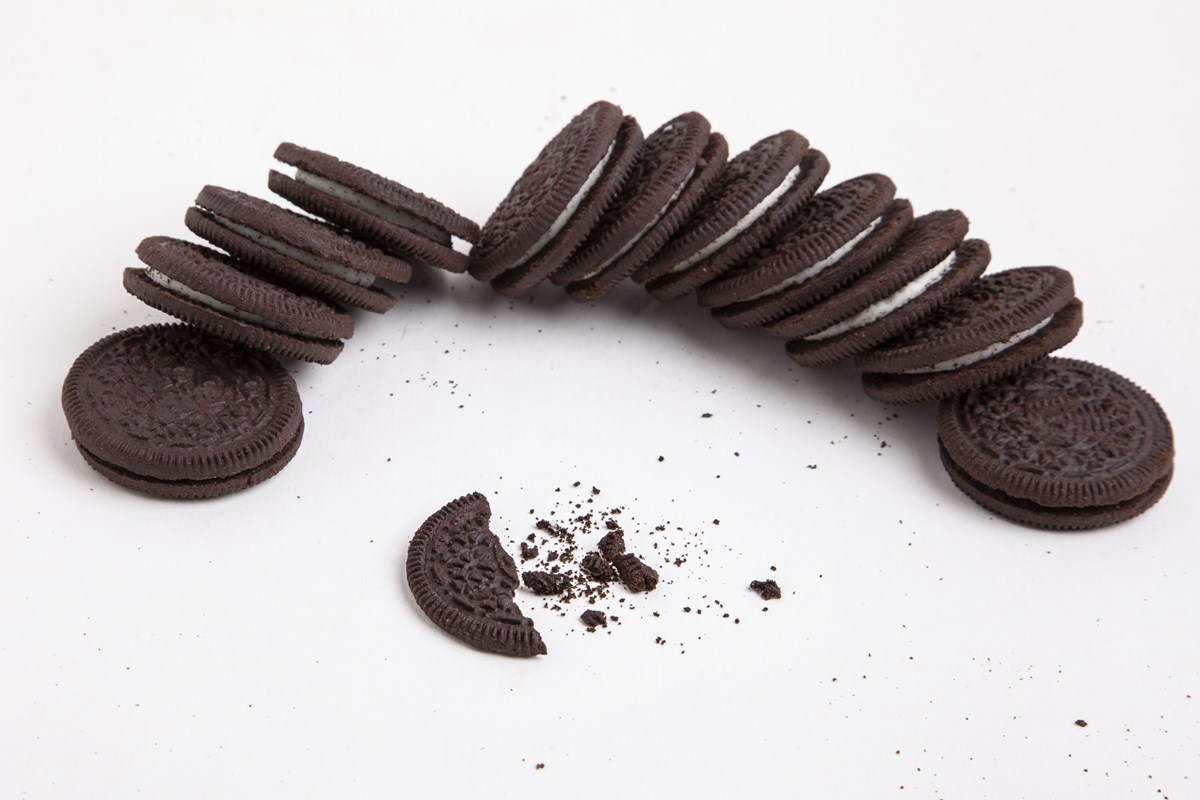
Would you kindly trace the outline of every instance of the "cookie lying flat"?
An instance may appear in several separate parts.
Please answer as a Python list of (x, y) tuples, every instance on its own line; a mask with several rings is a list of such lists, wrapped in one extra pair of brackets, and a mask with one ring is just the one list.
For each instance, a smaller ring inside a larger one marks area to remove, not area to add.
[(622, 127), (629, 128), (619, 107), (606, 101), (597, 101), (578, 114), (548, 142), (520, 176), (483, 226), (479, 241), (470, 252), (470, 274), (478, 280), (492, 281), (505, 273), (518, 274), (523, 269), (549, 274), (543, 267), (548, 263), (556, 269), (569, 258), (573, 249), (589, 231), (581, 231), (579, 224), (568, 230), (568, 225), (585, 204), (594, 208), (596, 203), (588, 202), (614, 159)]
[(205, 186), (196, 198), (196, 206), (186, 212), (185, 223), (194, 233), (279, 282), (321, 298), (377, 313), (390, 309), (397, 302), (392, 296), (374, 285), (377, 277), (404, 284), (410, 277), (413, 269), (407, 262), (368, 245), (328, 225), (247, 194), (213, 186)]
[(552, 282), (566, 287), (568, 295), (577, 301), (591, 301), (603, 296), (651, 258), (693, 212), (722, 169), (728, 156), (728, 146), (721, 134), (713, 134), (707, 119), (697, 112), (687, 112), (667, 122), (647, 137), (631, 174), (617, 197), (566, 265), (551, 276)]
[(81, 454), (93, 468), (120, 485), (153, 495), (182, 499), (210, 498), (241, 490), (270, 478), (289, 462), (301, 443), (303, 428), (301, 403), (293, 379), (273, 357), (203, 333), (195, 327), (173, 324), (138, 327), (113, 334), (92, 345), (77, 358), (63, 383), (62, 404), (71, 433)]
[(698, 303), (714, 309), (713, 314), (726, 328), (745, 328), (773, 320), (816, 303), (879, 262), (911, 224), (911, 207), (906, 201), (894, 202), (895, 185), (885, 175), (871, 174), (848, 180), (815, 196), (789, 225), (748, 260), (698, 292)]
[(149, 237), (137, 247), (138, 256), (148, 268), (124, 270), (124, 288), (147, 304), (216, 335), (274, 354), (323, 364), (332, 362), (342, 350), (342, 339), (352, 336), (353, 318), (337, 307), (252, 276), (223, 254), (188, 242), (167, 237)]
[(1035, 363), (1008, 378), (941, 402), (937, 414), (938, 434), (943, 463), (955, 484), (976, 502), (1002, 516), (1035, 527), (1065, 530), (1080, 530), (1118, 523), (1140, 514), (1154, 504), (1166, 490), (1173, 473), (1173, 435), (1169, 421), (1155, 399), (1132, 382), (1110, 370), (1082, 361), (1051, 357)]
[(900, 335), (856, 357), (855, 363), (863, 373), (863, 388), (869, 396), (887, 403), (911, 403), (946, 398), (1006, 377), (1068, 343), (1075, 336), (1082, 324), (1082, 304), (1074, 298), (1074, 287), (1070, 272), (1054, 267), (1025, 267), (991, 274), (983, 277), (924, 321), (904, 330)]
[(652, 259), (633, 274), (634, 280), (645, 283), (648, 290), (661, 301), (677, 299), (713, 280), (748, 256), (790, 221), (816, 192), (829, 169), (828, 161), (820, 151), (809, 150), (807, 139), (793, 131), (784, 131), (759, 142), (730, 161), (708, 194), (682, 228)]
[(417, 604), (430, 619), (449, 634), (478, 649), (509, 656), (545, 655), (547, 650), (532, 622), (521, 613), (513, 599), (519, 582), (515, 563), (489, 528), (491, 510), (486, 498), (477, 492), (451, 502), (427, 519), (410, 542), (406, 566), (406, 577)]
[(553, 227), (556, 232), (547, 240), (539, 239), (540, 247), (535, 246), (522, 256), (520, 261), (491, 280), (492, 287), (502, 296), (516, 296), (524, 293), (560, 269), (583, 240), (593, 229), (603, 213), (612, 203), (632, 171), (643, 145), (644, 139), (640, 126), (632, 116), (626, 116), (619, 128), (615, 139), (602, 163), (602, 169), (594, 183), (586, 185), (568, 204), (568, 208), (573, 209), (561, 228)]
[(283, 142), (275, 152), (275, 158), (296, 168), (294, 179), (272, 169), (268, 183), (270, 189), (296, 205), (412, 262), (461, 273), (467, 267), (467, 257), (451, 247), (453, 236), (472, 243), (478, 239), (479, 229), (475, 223), (439, 202), (392, 180), (324, 153)]

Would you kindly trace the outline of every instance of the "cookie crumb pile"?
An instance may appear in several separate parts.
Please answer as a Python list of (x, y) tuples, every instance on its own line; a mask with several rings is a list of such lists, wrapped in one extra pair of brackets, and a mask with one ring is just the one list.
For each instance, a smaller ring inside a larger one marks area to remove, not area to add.
[[(1023, 524), (1051, 529), (1083, 529), (1112, 524), (1142, 513), (1164, 494), (1174, 469), (1170, 422), (1151, 395), (1109, 369), (1049, 355), (1073, 339), (1083, 322), (1071, 274), (1057, 267), (1024, 267), (985, 274), (991, 259), (988, 243), (968, 237), (969, 219), (958, 209), (917, 213), (886, 175), (871, 172), (822, 189), (830, 161), (795, 130), (780, 131), (731, 156), (728, 143), (700, 112), (684, 112), (645, 136), (638, 121), (613, 103), (599, 100), (578, 114), (541, 150), (482, 228), (445, 205), (366, 169), (287, 142), (274, 155), (295, 172), (270, 171), (268, 188), (321, 220), (227, 188), (204, 186), (184, 218), (189, 230), (224, 252), (170, 237), (150, 237), (136, 249), (145, 267), (125, 270), (124, 285), (133, 295), (211, 336), (258, 353), (325, 364), (335, 360), (354, 329), (349, 308), (383, 314), (396, 303), (385, 284), (407, 282), (416, 267), (468, 274), (512, 298), (548, 280), (579, 302), (595, 301), (627, 280), (666, 302), (692, 295), (721, 325), (734, 330), (758, 329), (783, 343), (788, 358), (807, 367), (854, 359), (867, 395), (886, 403), (936, 402), (942, 460), (955, 485), (988, 510)], [(77, 378), (68, 377), (63, 399), (73, 436), (90, 464), (127, 487), (171, 497), (208, 497), (251, 486), (238, 459), (212, 459), (205, 473), (178, 478), (160, 466), (176, 457), (138, 449), (100, 451), (90, 440)], [(652, 589), (658, 576), (634, 556), (601, 554), (590, 566), (642, 591)], [(271, 475), (287, 463), (299, 442), (299, 434), (273, 454)], [(531, 571), (527, 584), (557, 592), (556, 578)], [(206, 491), (180, 490), (174, 480), (205, 481)], [(179, 399), (178, 408), (204, 401), (199, 395)]]

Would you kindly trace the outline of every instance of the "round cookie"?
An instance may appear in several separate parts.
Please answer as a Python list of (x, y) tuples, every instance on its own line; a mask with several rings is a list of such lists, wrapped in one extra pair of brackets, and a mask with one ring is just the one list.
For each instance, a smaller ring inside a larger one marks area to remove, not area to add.
[(353, 320), (346, 312), (321, 300), (296, 293), (243, 272), (234, 261), (216, 251), (181, 240), (161, 236), (144, 239), (136, 252), (147, 268), (124, 270), (124, 288), (148, 305), (219, 336), (281, 356), (319, 363), (331, 363), (343, 349), (342, 339), (352, 336)]
[(439, 202), (392, 180), (324, 153), (283, 142), (275, 151), (275, 159), (297, 168), (293, 178), (272, 170), (267, 183), (270, 189), (296, 205), (412, 262), (456, 272), (466, 270), (468, 257), (452, 248), (452, 236), (471, 243), (478, 239), (479, 229), (475, 223)]
[(374, 285), (377, 277), (404, 284), (412, 274), (411, 265), (328, 225), (247, 194), (213, 186), (205, 186), (196, 198), (196, 206), (186, 212), (185, 223), (194, 233), (281, 283), (321, 298), (377, 313), (391, 309), (396, 299)]
[[(748, 259), (700, 290), (696, 298), (701, 306), (718, 308), (734, 304), (771, 303), (777, 317), (797, 308), (770, 302), (782, 291), (791, 286), (798, 287), (848, 260), (859, 274), (874, 262), (861, 256), (868, 250), (877, 258), (898, 239), (904, 228), (894, 225), (884, 226), (885, 215), (894, 198), (895, 186), (886, 175), (870, 174), (848, 180), (816, 195), (784, 229)], [(892, 241), (882, 247), (878, 245), (882, 226)]]
[(303, 430), (302, 408), (294, 380), (274, 358), (207, 334), (192, 326), (166, 324), (133, 328), (110, 335), (88, 348), (76, 359), (62, 386), (62, 407), (76, 445), (87, 462), (105, 476), (122, 486), (162, 497), (192, 499), (216, 497), (250, 487), (274, 475), (287, 464), (300, 446)]
[(484, 225), (478, 241), (470, 253), (470, 274), (478, 280), (490, 281), (509, 269), (522, 265), (549, 244), (561, 231), (603, 173), (614, 148), (623, 117), (620, 107), (606, 101), (598, 101), (573, 118), (542, 150), (524, 171)]
[(807, 139), (793, 131), (784, 131), (759, 142), (730, 161), (707, 196), (681, 230), (646, 264), (634, 273), (634, 279), (645, 283), (648, 291), (660, 300), (674, 300), (694, 291), (739, 263), (789, 222), (816, 192), (829, 169), (828, 161), (820, 151), (808, 149)]
[(550, 278), (559, 286), (595, 277), (618, 266), (613, 272), (626, 273), (608, 281), (614, 285), (633, 271), (625, 257), (662, 220), (682, 194), (697, 171), (698, 164), (709, 141), (711, 132), (709, 121), (698, 112), (689, 112), (671, 119), (647, 137), (632, 171), (618, 195), (566, 264)]
[(907, 328), (899, 335), (856, 357), (856, 366), (864, 372), (863, 385), (867, 395), (886, 403), (913, 403), (949, 397), (1006, 377), (1071, 341), (1082, 325), (1082, 304), (1075, 298), (1071, 273), (1055, 267), (1024, 267), (986, 275), (919, 324)]
[(430, 620), (454, 637), (477, 649), (509, 656), (528, 657), (547, 654), (546, 647), (530, 619), (524, 617), (514, 600), (515, 591), (520, 584), (515, 563), (489, 528), (491, 512), (487, 499), (479, 493), (472, 493), (449, 503), (426, 520), (410, 542), (406, 563), (406, 579), (417, 604)]
[[(495, 291), (504, 296), (513, 297), (524, 293), (560, 269), (579, 245), (595, 226), (603, 213), (613, 201), (633, 169), (644, 141), (643, 133), (635, 118), (627, 116), (623, 121), (599, 178), (583, 192), (577, 206), (559, 232), (521, 262), (492, 279), (491, 284)], [(574, 200), (568, 207), (575, 206)]]
[(937, 415), (938, 433), (943, 462), (955, 484), (979, 504), (1000, 515), (1030, 526), (1061, 530), (1080, 530), (1114, 524), (1142, 513), (1163, 495), (1173, 475), (1173, 436), (1169, 420), (1154, 398), (1128, 379), (1108, 369), (1084, 361), (1048, 357), (1009, 377), (939, 403)]

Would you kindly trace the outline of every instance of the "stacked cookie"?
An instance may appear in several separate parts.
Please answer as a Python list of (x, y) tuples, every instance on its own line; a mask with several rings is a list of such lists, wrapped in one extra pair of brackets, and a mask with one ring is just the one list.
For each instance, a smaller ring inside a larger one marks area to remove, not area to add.
[(1174, 452), (1169, 422), (1151, 396), (1109, 370), (1047, 357), (1075, 337), (1083, 321), (1070, 273), (1055, 267), (1025, 267), (984, 275), (991, 257), (986, 241), (967, 238), (968, 218), (956, 209), (916, 215), (887, 176), (869, 173), (820, 191), (830, 164), (795, 131), (775, 133), (728, 160), (728, 145), (699, 113), (682, 114), (643, 139), (637, 122), (603, 100), (585, 109), (547, 144), (486, 223), (470, 256), (469, 272), (505, 295), (519, 294), (548, 279), (579, 301), (596, 300), (628, 278), (665, 302), (692, 294), (727, 329), (758, 328), (783, 341), (789, 358), (808, 367), (854, 358), (868, 396), (890, 403), (942, 402), (938, 417), (943, 459), (955, 483), (981, 504), (1006, 517), (1045, 528), (1079, 529), (1117, 522), (1140, 513), (1160, 497), (1170, 480)]
[(135, 250), (144, 267), (124, 270), (124, 287), (144, 302), (189, 324), (134, 328), (103, 339), (78, 358), (63, 386), (63, 407), (76, 444), (88, 463), (116, 482), (147, 493), (174, 498), (211, 498), (253, 485), (280, 471), (297, 451), (303, 431), (302, 411), (294, 381), (275, 356), (328, 365), (339, 355), (354, 330), (349, 308), (382, 314), (397, 303), (381, 284), (408, 282), (415, 263), (463, 272), (468, 258), (452, 246), (454, 237), (470, 242), (478, 238), (479, 226), (439, 203), (400, 184), (318, 152), (283, 143), (276, 158), (297, 168), (293, 178), (272, 170), (269, 187), (302, 208), (325, 216), (327, 223), (250, 195), (213, 186), (203, 187), (183, 221), (192, 232), (220, 250), (163, 235), (145, 239)]
[[(890, 403), (941, 402), (938, 418), (943, 460), (954, 482), (979, 503), (1008, 518), (1052, 529), (1086, 528), (1125, 520), (1153, 505), (1170, 481), (1174, 450), (1169, 422), (1151, 396), (1109, 370), (1048, 357), (1078, 333), (1083, 317), (1070, 274), (1056, 267), (1024, 267), (984, 275), (991, 257), (987, 242), (968, 238), (968, 219), (960, 210), (937, 210), (917, 215), (886, 175), (871, 173), (822, 189), (830, 162), (797, 131), (779, 131), (731, 158), (728, 143), (699, 112), (682, 113), (648, 135), (615, 104), (600, 100), (569, 121), (525, 170), (482, 228), (438, 202), (367, 170), (294, 144), (281, 144), (274, 155), (295, 173), (270, 172), (268, 187), (321, 221), (236, 191), (205, 186), (184, 218), (189, 230), (224, 252), (165, 236), (148, 238), (136, 249), (145, 268), (125, 270), (125, 287), (140, 299), (218, 338), (273, 355), (330, 364), (354, 329), (347, 307), (381, 314), (397, 302), (379, 283), (408, 281), (414, 265), (468, 273), (506, 296), (519, 295), (548, 279), (577, 301), (593, 301), (630, 279), (664, 302), (692, 295), (727, 329), (760, 329), (785, 343), (786, 355), (803, 366), (821, 366), (853, 357), (868, 396)], [(275, 473), (295, 451), (303, 427), (294, 419), (248, 454), (204, 399), (215, 393), (192, 379), (155, 388), (154, 371), (174, 370), (165, 341), (183, 334), (161, 331), (151, 336), (111, 337), (83, 355), (64, 385), (64, 406), (77, 443), (88, 461), (125, 485), (168, 496), (216, 496)], [(254, 394), (255, 370), (244, 365), (202, 376), (229, 395)], [(145, 443), (175, 442), (181, 408), (210, 420), (162, 452)], [(173, 447), (209, 448), (201, 467), (182, 462)], [(141, 405), (158, 412), (96, 421), (95, 416)], [(147, 403), (145, 392), (168, 392), (165, 403)], [(128, 394), (113, 405), (113, 384)]]

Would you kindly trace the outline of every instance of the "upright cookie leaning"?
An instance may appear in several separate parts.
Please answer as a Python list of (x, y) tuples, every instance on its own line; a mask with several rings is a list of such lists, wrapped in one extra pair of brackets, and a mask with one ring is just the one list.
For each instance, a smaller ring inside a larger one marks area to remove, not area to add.
[(105, 476), (123, 486), (158, 496), (183, 499), (211, 498), (246, 488), (277, 474), (291, 459), (300, 445), (303, 428), (301, 403), (294, 381), (278, 362), (264, 353), (251, 351), (188, 326), (173, 324), (133, 328), (107, 336), (83, 352), (70, 369), (62, 387), (62, 406), (75, 443), (86, 461)]
[(938, 434), (943, 463), (954, 483), (976, 502), (1002, 516), (1035, 527), (1063, 530), (1081, 530), (1114, 524), (1132, 518), (1152, 506), (1164, 494), (1173, 474), (1173, 435), (1169, 421), (1155, 399), (1131, 381), (1110, 370), (1082, 361), (1052, 357), (1045, 359), (1008, 378), (941, 402), (937, 412)]

